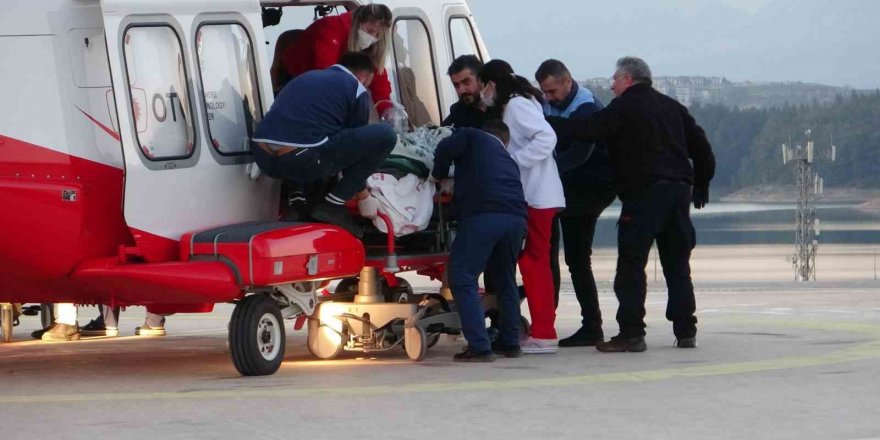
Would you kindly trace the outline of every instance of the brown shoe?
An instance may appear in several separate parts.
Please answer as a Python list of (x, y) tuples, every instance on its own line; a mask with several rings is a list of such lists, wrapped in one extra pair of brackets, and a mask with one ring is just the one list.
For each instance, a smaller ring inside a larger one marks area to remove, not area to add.
[(629, 337), (622, 335), (613, 336), (609, 341), (598, 343), (596, 346), (597, 350), (604, 352), (642, 352), (646, 351), (647, 347), (643, 336), (633, 336)]
[(135, 336), (165, 336), (166, 334), (164, 327), (151, 327), (146, 324), (139, 327), (136, 327), (135, 332)]
[(69, 341), (75, 341), (80, 339), (80, 333), (78, 325), (73, 325), (56, 323), (52, 328), (44, 333), (41, 338), (44, 341), (56, 342)]

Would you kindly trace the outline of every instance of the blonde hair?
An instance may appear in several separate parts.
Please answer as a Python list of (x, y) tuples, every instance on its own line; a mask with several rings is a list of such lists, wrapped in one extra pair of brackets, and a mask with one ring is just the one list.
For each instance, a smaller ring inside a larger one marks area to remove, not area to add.
[[(375, 67), (376, 71), (380, 74), (384, 72), (388, 43), (388, 37), (391, 31), (392, 17), (391, 11), (385, 4), (371, 4), (357, 7), (352, 14), (352, 27), (347, 40), (347, 50), (354, 52), (362, 52), (370, 57)], [(385, 28), (378, 39), (378, 41), (363, 51), (359, 50), (358, 43), (358, 31), (361, 25), (372, 21), (379, 21)]]

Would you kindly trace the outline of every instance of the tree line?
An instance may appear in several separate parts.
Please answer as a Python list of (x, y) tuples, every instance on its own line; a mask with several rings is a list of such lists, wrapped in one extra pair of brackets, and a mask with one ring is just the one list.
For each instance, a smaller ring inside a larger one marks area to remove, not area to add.
[[(829, 186), (880, 188), (880, 90), (868, 93), (853, 93), (846, 97), (839, 95), (832, 104), (813, 103), (794, 106), (790, 105), (765, 109), (732, 108), (716, 104), (707, 105), (696, 103), (689, 110), (706, 132), (716, 154), (717, 170), (713, 186), (732, 189), (755, 185), (794, 183), (794, 173), (791, 167), (783, 164), (781, 144), (806, 145), (805, 130), (811, 130), (817, 157), (816, 168)], [(837, 150), (836, 160), (833, 164), (824, 157), (830, 150), (832, 138)]]

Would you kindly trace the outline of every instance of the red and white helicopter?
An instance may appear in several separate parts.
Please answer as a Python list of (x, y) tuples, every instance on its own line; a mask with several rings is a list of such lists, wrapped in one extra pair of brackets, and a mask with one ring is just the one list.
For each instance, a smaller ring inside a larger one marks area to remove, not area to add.
[[(262, 11), (267, 7), (306, 11), (356, 7), (356, 1), (143, 0), (14, 0), (5, 2), (0, 25), (0, 189), (0, 302), (144, 305), (154, 313), (209, 312), (216, 303), (237, 302), (228, 331), (234, 366), (244, 375), (272, 374), (284, 357), (284, 318), (309, 316), (309, 349), (321, 358), (333, 357), (345, 348), (382, 349), (386, 341), (372, 341), (370, 333), (406, 317), (405, 346), (411, 358), (419, 360), (442, 320), (426, 322), (418, 303), (384, 303), (377, 292), (380, 281), (396, 287), (395, 270), (416, 270), (441, 279), (447, 255), (441, 250), (393, 259), (393, 236), (387, 249), (374, 256), (363, 243), (334, 225), (278, 222), (279, 183), (258, 175), (249, 152), (249, 133), (272, 103), (272, 92)], [(435, 124), (457, 98), (444, 70), (456, 56), (469, 53), (488, 56), (465, 1), (450, 0), (408, 2), (388, 0), (395, 17), (393, 50), (388, 63), (396, 100), (401, 99), (396, 69), (407, 68), (420, 86), (414, 91)], [(319, 282), (361, 275), (357, 299), (335, 303), (325, 314), (315, 292)]]

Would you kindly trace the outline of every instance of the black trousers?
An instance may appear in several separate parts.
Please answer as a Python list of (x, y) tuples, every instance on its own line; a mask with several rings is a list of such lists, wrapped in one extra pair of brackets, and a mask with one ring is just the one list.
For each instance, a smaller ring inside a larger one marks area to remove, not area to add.
[(560, 238), (561, 233), (560, 220), (560, 214), (557, 214), (553, 220), (551, 232), (550, 261), (551, 271), (554, 288), (554, 304), (558, 309), (559, 301), (559, 297), (561, 282), (560, 266), (559, 261)]
[(695, 298), (690, 273), (689, 259), (696, 242), (695, 232), (689, 216), (691, 197), (691, 186), (685, 183), (655, 183), (643, 191), (619, 194), (623, 204), (618, 226), (618, 258), (614, 289), (620, 305), (617, 314), (621, 334), (627, 336), (645, 335), (645, 322), (646, 275), (645, 270), (652, 243), (656, 240), (659, 255), (668, 289), (666, 316), (672, 322), (675, 335), (678, 339), (696, 336)]
[(602, 319), (598, 299), (598, 292), (591, 264), (592, 247), (597, 220), (601, 214), (615, 199), (615, 192), (610, 185), (606, 187), (598, 187), (586, 197), (581, 197), (577, 204), (575, 209), (565, 211), (560, 215), (565, 262), (568, 267), (575, 293), (581, 309), (582, 326), (597, 333), (601, 334)]

